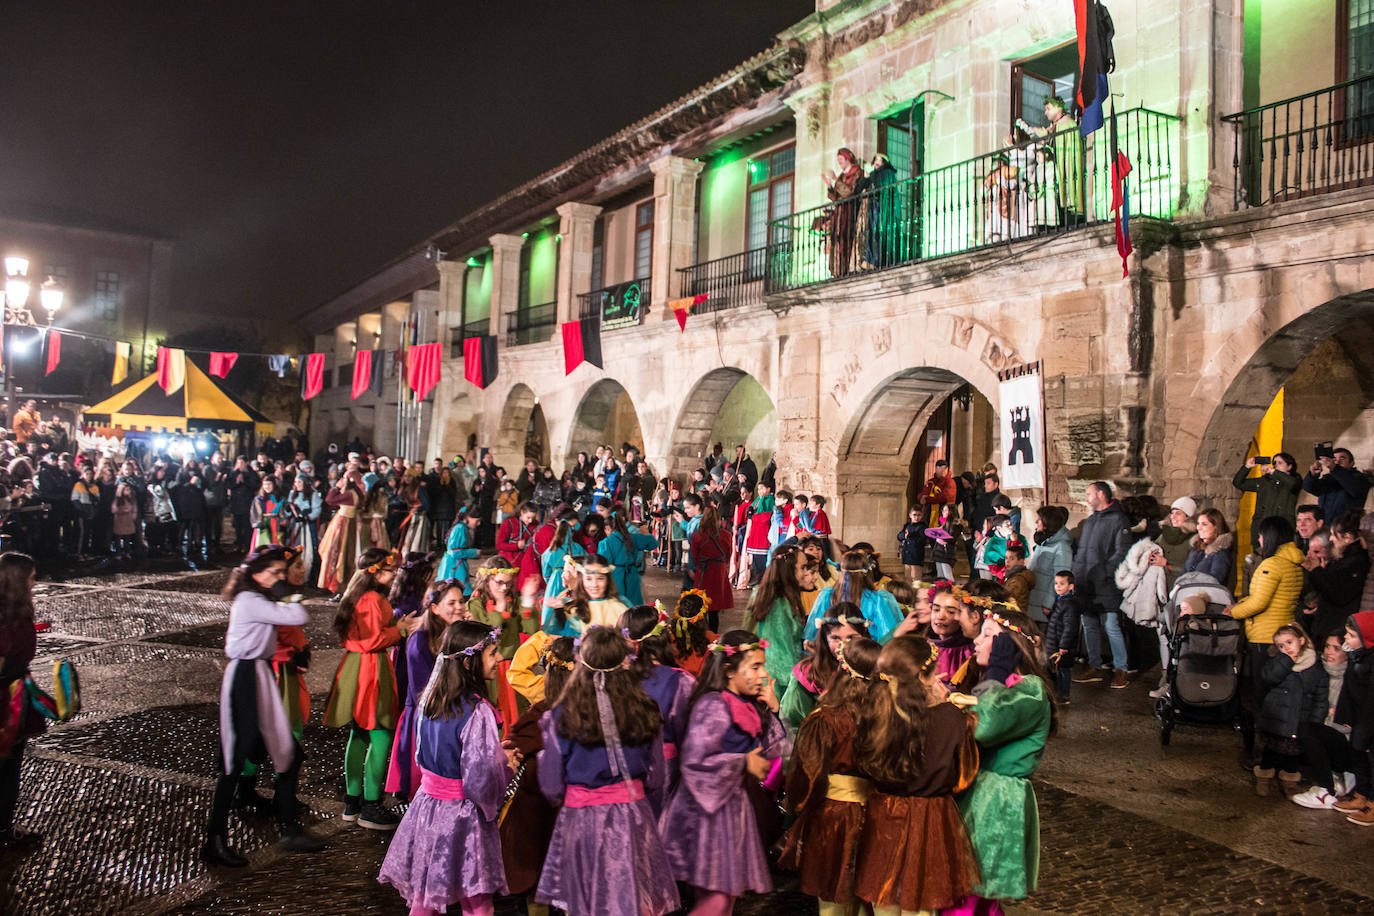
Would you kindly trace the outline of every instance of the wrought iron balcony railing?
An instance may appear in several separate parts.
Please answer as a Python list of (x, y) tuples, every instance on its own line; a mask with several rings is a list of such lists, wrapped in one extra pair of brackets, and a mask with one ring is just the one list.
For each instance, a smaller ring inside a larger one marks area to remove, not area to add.
[(1235, 172), (1235, 207), (1254, 206), (1374, 184), (1374, 76), (1367, 76), (1323, 89), (1223, 117), (1233, 128), (1233, 165)]
[(512, 311), (506, 313), (507, 335), (507, 347), (546, 342), (552, 337), (556, 323), (556, 302), (550, 302)]
[[(1076, 130), (1042, 142), (1000, 150), (785, 217), (772, 223), (773, 239), (767, 259), (765, 293), (779, 292), (1019, 240), (1062, 234), (1111, 219), (1111, 124), (1082, 140)], [(1176, 169), (1179, 118), (1138, 107), (1114, 116), (1118, 149), (1127, 155), (1132, 167), (1125, 181), (1130, 215), (1171, 219), (1180, 184)]]
[(679, 269), (679, 296), (686, 297), (707, 294), (708, 300), (694, 308), (694, 312), (716, 311), (744, 306), (761, 304), (769, 248), (761, 247)]
[(481, 336), (489, 333), (490, 322), (489, 318), (483, 317), (451, 329), (450, 354), (451, 358), (458, 358), (463, 356), (463, 342), (468, 338)]

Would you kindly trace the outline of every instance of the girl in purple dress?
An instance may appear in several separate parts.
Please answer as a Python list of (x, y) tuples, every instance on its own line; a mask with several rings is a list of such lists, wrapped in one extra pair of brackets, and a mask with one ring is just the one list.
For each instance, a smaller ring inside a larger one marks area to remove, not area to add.
[(551, 710), (541, 720), (543, 743), (538, 759), (539, 786), (552, 804), (561, 805), (536, 894), (536, 901), (560, 908), (570, 916), (657, 916), (680, 908), (680, 901), (658, 831), (650, 797), (661, 797), (665, 774), (662, 747), (662, 718), (657, 703), (641, 688), (639, 679), (627, 666), (630, 646), (617, 630), (593, 625), (580, 637), (576, 669)]
[[(437, 582), (422, 601), (416, 600), (413, 610), (424, 609), (419, 628), (401, 644), (396, 667), (398, 678), (398, 694), (404, 698), (402, 710), (398, 720), (384, 788), (386, 792), (411, 800), (420, 789), (420, 773), (415, 758), (415, 729), (419, 696), (429, 680), (447, 628), (458, 620), (471, 620), (462, 584), (455, 579)], [(407, 672), (402, 684), (401, 671)]]
[(679, 743), (686, 730), (689, 703), (695, 680), (692, 675), (676, 666), (669, 629), (669, 617), (655, 606), (639, 605), (624, 612), (617, 623), (621, 633), (630, 643), (634, 656), (631, 668), (639, 677), (641, 686), (658, 705), (663, 718), (663, 749), (667, 772), (667, 790), (672, 791), (677, 784)]
[(421, 789), (398, 826), (379, 875), (380, 882), (394, 885), (410, 907), (411, 916), (443, 913), (450, 904), (458, 903), (464, 916), (492, 916), (494, 895), (507, 893), (497, 822), (510, 772), (508, 753), (502, 750), (497, 712), (485, 698), (486, 681), (494, 675), (499, 658), (495, 630), (474, 621), (460, 621), (446, 628), (440, 654), (420, 699), (416, 735), (416, 758), (421, 770)]
[(778, 703), (764, 665), (766, 642), (745, 630), (731, 630), (712, 643), (699, 681), (691, 696), (688, 726), (681, 754), (681, 781), (659, 823), (675, 878), (696, 887), (697, 903), (691, 914), (715, 916), (732, 912), (735, 898), (748, 891), (766, 893), (772, 890), (767, 860), (748, 786), (767, 779), (777, 762), (790, 753), (791, 743), (777, 714)]

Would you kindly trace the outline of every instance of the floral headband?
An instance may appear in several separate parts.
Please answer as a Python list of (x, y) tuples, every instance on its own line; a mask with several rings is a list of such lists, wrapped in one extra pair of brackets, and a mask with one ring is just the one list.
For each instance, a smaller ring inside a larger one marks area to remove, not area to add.
[(954, 583), (950, 580), (941, 579), (930, 583), (918, 583), (918, 587), (926, 588), (927, 603), (933, 603), (936, 592), (944, 588), (954, 587)]
[(427, 554), (415, 559), (407, 560), (401, 564), (401, 569), (406, 570), (411, 570), (421, 566), (432, 564), (433, 560), (431, 555)]
[(579, 574), (590, 573), (595, 574), (608, 575), (617, 568), (612, 564), (600, 562), (580, 562), (571, 556), (565, 557), (565, 568), (571, 565), (572, 569)]
[(498, 636), (498, 632), (496, 628), (491, 628), (487, 634), (476, 643), (466, 648), (450, 654), (450, 657), (471, 657), (483, 651), (488, 646), (496, 643)]
[(838, 663), (840, 667), (849, 677), (863, 681), (869, 681), (870, 677), (858, 673), (845, 658), (844, 649), (844, 645), (842, 642), (835, 654)]
[(620, 629), (622, 636), (633, 646), (637, 648), (642, 641), (663, 634), (667, 628), (670, 620), (661, 602), (656, 600), (654, 606), (658, 612), (658, 619), (653, 628), (642, 636), (637, 638), (632, 637), (628, 627)]
[(395, 567), (399, 561), (400, 555), (400, 551), (393, 551), (366, 568), (366, 573), (374, 575), (381, 571)]
[(1038, 645), (1040, 640), (1034, 635), (1028, 632), (1023, 628), (1013, 623), (1006, 617), (994, 611), (990, 615), (991, 619), (1004, 629), (1020, 634), (1034, 645)]
[(817, 619), (817, 626), (837, 625), (842, 623), (857, 628), (861, 626), (866, 629), (869, 625), (868, 619), (861, 616), (828, 616)]
[(541, 657), (541, 662), (546, 669), (555, 667), (570, 671), (574, 668), (575, 662), (562, 660), (554, 654), (554, 650), (551, 647), (545, 651)]
[(988, 611), (1000, 607), (1019, 612), (1020, 608), (1013, 600), (998, 601), (986, 596), (976, 596), (972, 595), (959, 586), (954, 586), (950, 592), (963, 603), (978, 607)]
[(755, 642), (731, 646), (717, 642), (713, 642), (708, 645), (708, 652), (722, 652), (727, 658), (736, 654), (768, 648), (769, 642), (765, 639), (760, 639)]
[[(675, 604), (675, 615), (680, 619), (685, 619), (687, 623), (693, 623), (699, 620), (709, 611), (711, 604), (710, 598), (702, 589), (692, 589), (682, 593)], [(684, 617), (682, 603), (692, 595), (701, 601), (701, 608), (692, 617)]]
[(276, 544), (270, 544), (255, 549), (247, 555), (238, 567), (239, 571), (246, 571), (250, 562), (266, 558), (273, 560), (282, 559), (289, 563), (290, 559), (285, 548)]
[(504, 575), (509, 575), (513, 576), (519, 574), (519, 569), (512, 567), (489, 567), (483, 566), (478, 569), (479, 574), (487, 576)]

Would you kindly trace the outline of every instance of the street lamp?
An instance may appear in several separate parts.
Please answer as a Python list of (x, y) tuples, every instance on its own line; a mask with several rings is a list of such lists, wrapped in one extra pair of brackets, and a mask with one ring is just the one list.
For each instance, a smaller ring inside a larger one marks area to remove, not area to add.
[[(7, 327), (39, 327), (33, 312), (28, 306), (31, 290), (29, 275), (29, 259), (12, 255), (4, 257), (5, 281), (3, 289), (4, 309), (3, 323)], [(63, 301), (64, 293), (50, 275), (40, 286), (39, 303), (46, 313), (46, 326), (50, 327)], [(6, 394), (6, 415), (12, 419), (15, 389), (12, 359), (7, 358), (5, 362)], [(12, 357), (13, 345), (7, 357)]]

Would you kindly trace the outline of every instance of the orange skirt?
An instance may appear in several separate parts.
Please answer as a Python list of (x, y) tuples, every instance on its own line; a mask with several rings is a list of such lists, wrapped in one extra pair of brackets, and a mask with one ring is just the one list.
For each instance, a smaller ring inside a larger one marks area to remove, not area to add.
[(784, 869), (799, 872), (801, 893), (829, 902), (846, 903), (855, 897), (856, 868), (865, 810), (865, 804), (824, 799), (817, 807), (795, 822), (785, 838), (779, 865)]
[(977, 863), (958, 807), (952, 796), (924, 797), (891, 796), (874, 789), (869, 796), (860, 843), (854, 892), (859, 898), (879, 906), (897, 906), (904, 910), (938, 910), (954, 906), (973, 891), (978, 879)]

